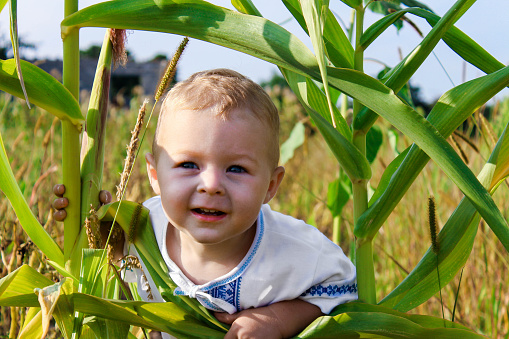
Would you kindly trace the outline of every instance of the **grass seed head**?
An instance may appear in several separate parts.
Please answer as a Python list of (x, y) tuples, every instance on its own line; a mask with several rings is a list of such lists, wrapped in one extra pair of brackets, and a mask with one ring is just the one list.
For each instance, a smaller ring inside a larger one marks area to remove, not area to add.
[(432, 247), (432, 249), (435, 254), (438, 254), (439, 250), (439, 246), (437, 238), (437, 227), (436, 214), (435, 201), (433, 196), (430, 196), (428, 200), (429, 225)]
[(122, 173), (119, 185), (117, 187), (117, 191), (116, 195), (118, 201), (120, 201), (127, 184), (130, 174), (136, 158), (136, 154), (139, 146), (139, 137), (143, 124), (146, 112), (146, 106), (149, 100), (145, 99), (140, 109), (137, 117), (137, 121), (134, 130), (130, 133), (132, 134), (130, 142), (127, 148), (127, 155), (124, 164), (124, 169)]
[(155, 101), (158, 102), (158, 101), (167, 89), (169, 85), (172, 81), (175, 75), (176, 71), (177, 64), (189, 40), (186, 36), (180, 44), (172, 58), (168, 63), (164, 73), (160, 79), (156, 91), (154, 95)]

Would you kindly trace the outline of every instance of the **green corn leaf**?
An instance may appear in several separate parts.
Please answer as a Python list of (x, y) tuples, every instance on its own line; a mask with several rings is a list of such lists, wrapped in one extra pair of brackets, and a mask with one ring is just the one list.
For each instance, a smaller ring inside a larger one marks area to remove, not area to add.
[(366, 50), (369, 45), (374, 41), (388, 28), (408, 12), (410, 10), (400, 10), (391, 14), (385, 16), (381, 19), (371, 25), (361, 36), (360, 41), (359, 47)]
[(470, 338), (484, 338), (484, 337), (460, 325), (441, 319), (429, 316), (415, 315), (409, 315), (382, 307), (378, 306), (358, 303), (348, 303), (343, 307), (337, 307), (334, 315), (321, 317), (317, 319), (295, 338), (397, 338), (439, 338), (443, 339)]
[(5, 6), (8, 0), (0, 0), (0, 14), (1, 12)]
[[(506, 66), (495, 58), (478, 44), (467, 35), (457, 28), (453, 26), (446, 33), (442, 38), (445, 43), (455, 52), (466, 61), (488, 74), (496, 71)], [(427, 11), (419, 9), (409, 9), (408, 12), (420, 17), (426, 19), (429, 24), (434, 27), (441, 17)]]
[(355, 8), (360, 6), (361, 4), (362, 6), (362, 0), (341, 0), (342, 2), (350, 7)]
[[(476, 0), (458, 0), (433, 28), (417, 47), (410, 53), (386, 75), (385, 85), (397, 92), (408, 82), (411, 77), (433, 50), (439, 41), (461, 16)], [(355, 129), (367, 132), (372, 125), (377, 120), (376, 110), (368, 110), (364, 109), (356, 117), (353, 124)]]
[(375, 160), (379, 150), (383, 142), (383, 135), (382, 131), (379, 126), (374, 125), (368, 132), (366, 136), (366, 157), (370, 164)]
[(179, 0), (175, 1), (163, 0), (155, 2), (148, 0), (134, 0), (127, 2), (113, 2), (109, 1), (90, 6), (79, 11), (63, 20), (61, 25), (63, 35), (67, 34), (75, 27), (107, 27), (156, 31), (178, 34), (206, 41), (247, 53), (259, 58), (288, 68), (302, 73), (304, 69), (315, 69), (315, 73), (319, 76), (319, 71), (315, 56), (299, 39), (283, 28), (261, 17), (243, 14), (201, 1), (194, 0)]
[(342, 178), (338, 178), (332, 182), (328, 185), (327, 198), (327, 206), (330, 211), (334, 217), (341, 215), (343, 208), (350, 199), (352, 195), (352, 191), (350, 182), (345, 182)]
[(419, 1), (413, 0), (401, 0), (401, 4), (402, 3), (409, 7), (416, 7), (424, 9), (430, 12), (433, 12), (431, 8), (427, 6), (423, 3)]
[(14, 271), (0, 280), (0, 306), (7, 306), (32, 307), (38, 307), (39, 303), (37, 297), (34, 293), (34, 288), (43, 288), (52, 285), (54, 282), (47, 278), (28, 265), (23, 265)]
[(316, 112), (311, 105), (316, 106), (316, 100), (312, 100), (308, 93), (311, 91), (314, 85), (312, 81), (307, 78), (283, 69), (281, 69), (290, 86), (301, 102), (319, 129), (339, 163), (345, 171), (345, 172), (352, 180), (367, 179), (371, 178), (371, 170), (369, 164), (366, 159), (353, 144), (350, 140), (345, 137), (334, 128), (323, 116)]
[[(46, 110), (61, 119), (65, 119), (71, 121), (80, 131), (84, 120), (78, 103), (64, 86), (50, 75), (31, 63), (21, 60), (21, 68), (23, 72), (27, 91), (30, 102)], [(16, 74), (16, 62), (12, 59), (7, 60), (0, 60), (0, 89), (23, 99), (23, 92)]]
[[(301, 100), (307, 105), (311, 107), (330, 123), (332, 124), (332, 122), (330, 114), (327, 114), (328, 109), (328, 105), (326, 97), (324, 94), (313, 81), (302, 76), (297, 76), (302, 83), (301, 96)], [(340, 133), (346, 138), (350, 141), (352, 138), (352, 133), (349, 126), (345, 119), (334, 104), (332, 108), (337, 123), (336, 130)]]
[[(380, 1), (372, 2), (370, 6), (366, 8), (375, 13), (381, 14), (383, 17), (387, 16), (392, 12), (398, 11), (401, 10), (400, 1), (395, 0), (397, 1)], [(394, 25), (398, 32), (403, 26), (403, 21), (398, 19), (390, 23)]]
[(79, 292), (98, 296), (102, 296), (103, 287), (102, 283), (106, 280), (108, 268), (106, 250), (102, 249), (82, 249), (83, 256), (82, 254), (80, 275)]
[(502, 136), (500, 137), (499, 142), (500, 146), (496, 150), (496, 167), (490, 187), (490, 191), (495, 188), (503, 182), (509, 175), (509, 133), (504, 132)]
[[(328, 58), (336, 67), (353, 68), (353, 59), (354, 51), (351, 43), (333, 13), (328, 9), (323, 33), (323, 37)], [(284, 4), (300, 25), (305, 32), (309, 32), (298, 0), (282, 0)]]
[[(332, 125), (332, 121), (330, 115), (326, 113), (328, 111), (327, 100), (324, 94), (314, 82), (303, 76), (288, 71), (284, 69), (279, 69), (285, 77), (288, 83), (294, 83), (292, 89), (300, 101), (303, 105), (311, 108), (317, 112), (328, 122)], [(351, 141), (352, 137), (352, 133), (346, 121), (337, 108), (333, 105), (333, 111), (338, 124), (337, 127), (338, 132), (342, 134), (346, 138)]]
[(257, 16), (263, 16), (261, 14), (252, 2), (251, 0), (232, 0), (231, 2), (234, 7), (240, 12), (242, 13), (249, 14)]
[(85, 294), (75, 293), (71, 295), (71, 299), (76, 310), (83, 313), (103, 318), (169, 333), (180, 338), (223, 338), (226, 331), (221, 331), (207, 327), (205, 324), (197, 320), (172, 302), (161, 303), (108, 300)]
[(9, 162), (5, 149), (1, 135), (0, 136), (0, 189), (8, 198), (24, 230), (39, 249), (51, 260), (63, 265), (64, 261), (63, 253), (61, 249), (55, 241), (46, 231), (36, 218), (30, 209), (17, 183)]
[(42, 335), (42, 312), (40, 307), (32, 307), (28, 309), (25, 317), (25, 321), (23, 325), (18, 334), (18, 338), (36, 339), (40, 339)]
[(17, 0), (9, 0), (10, 8), (10, 35), (13, 51), (14, 58), (16, 66), (16, 71), (20, 84), (24, 97), (29, 108), (31, 109), (25, 86), (20, 62), (19, 49), (18, 29), (17, 20)]
[(328, 1), (318, 0), (300, 0), (302, 11), (308, 30), (318, 63), (329, 110), (334, 127), (336, 127), (335, 117), (333, 111), (331, 98), (329, 90), (329, 84), (327, 78), (327, 63), (324, 46), (323, 35), (325, 20), (328, 9)]
[[(442, 96), (429, 114), (428, 119), (444, 137), (448, 137), (456, 128), (476, 110), (484, 104), (497, 93), (509, 84), (509, 66), (499, 71), (462, 84), (448, 91)], [(357, 231), (361, 235), (374, 236), (408, 189), (429, 159), (427, 155), (415, 145), (413, 145), (401, 166), (392, 174), (388, 172), (382, 176), (391, 181), (387, 186), (383, 186), (375, 191), (375, 196), (380, 197), (376, 200), (371, 199), (369, 209), (358, 219)], [(390, 166), (391, 171), (395, 168)]]
[(93, 332), (97, 338), (127, 338), (129, 332), (130, 326), (128, 323), (120, 322), (108, 319), (104, 319), (96, 317), (86, 317), (83, 324), (89, 327)]
[(301, 122), (297, 122), (291, 132), (289, 138), (281, 145), (280, 154), (281, 152), (280, 159), (280, 164), (283, 165), (292, 158), (293, 158), (295, 150), (304, 144), (305, 138), (305, 125)]
[(334, 316), (349, 312), (362, 312), (383, 313), (404, 318), (426, 328), (443, 327), (452, 328), (470, 330), (466, 326), (446, 320), (437, 317), (415, 314), (410, 314), (395, 310), (382, 305), (370, 304), (355, 301), (350, 303), (340, 304), (331, 311), (330, 316), (334, 317)]
[(387, 189), (391, 180), (392, 176), (396, 171), (399, 167), (405, 158), (409, 151), (410, 147), (408, 147), (395, 158), (387, 167), (383, 173), (379, 181), (377, 188), (374, 193), (371, 197), (369, 201), (369, 206), (373, 205), (373, 202), (377, 201), (380, 197)]

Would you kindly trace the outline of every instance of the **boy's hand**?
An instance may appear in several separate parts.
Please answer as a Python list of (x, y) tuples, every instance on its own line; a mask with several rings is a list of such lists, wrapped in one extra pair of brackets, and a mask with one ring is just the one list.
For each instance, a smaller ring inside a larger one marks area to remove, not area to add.
[[(58, 197), (53, 202), (53, 207), (55, 211), (53, 214), (54, 219), (58, 221), (64, 221), (67, 215), (65, 209), (68, 205), (68, 199), (62, 196), (65, 192), (65, 186), (62, 184), (56, 184), (53, 188), (54, 194)], [(112, 200), (112, 196), (110, 192), (105, 190), (101, 190), (99, 194), (99, 199), (101, 204), (109, 204)]]
[(224, 323), (231, 324), (231, 327), (224, 339), (241, 338), (247, 338), (276, 339), (292, 337), (300, 332), (318, 317), (322, 315), (320, 309), (316, 306), (299, 299), (275, 303), (264, 307), (262, 307), (244, 310), (234, 314), (222, 313), (216, 312), (214, 314), (218, 320)]

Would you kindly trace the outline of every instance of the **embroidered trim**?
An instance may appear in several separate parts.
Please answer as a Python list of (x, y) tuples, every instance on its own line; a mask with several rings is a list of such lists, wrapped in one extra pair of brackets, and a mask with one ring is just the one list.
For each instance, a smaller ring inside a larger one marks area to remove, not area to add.
[(234, 306), (237, 311), (240, 311), (239, 300), (240, 282), (241, 284), (242, 276), (233, 281), (223, 285), (215, 287), (211, 290), (205, 292), (215, 298), (223, 300), (230, 304)]
[(254, 257), (260, 245), (264, 232), (264, 223), (262, 211), (260, 211), (259, 216), (259, 233), (255, 241), (255, 244), (249, 254), (247, 258), (242, 265), (235, 274), (220, 281), (214, 283), (209, 286), (203, 287), (202, 290), (207, 293), (211, 290), (219, 286), (227, 284), (239, 278), (249, 265)]
[(315, 296), (315, 295), (319, 296), (326, 295), (330, 297), (337, 297), (349, 293), (357, 293), (357, 285), (358, 284), (354, 283), (350, 285), (340, 285), (342, 286), (334, 285), (327, 285), (327, 286), (320, 284), (315, 285), (311, 287), (302, 294), (301, 297), (308, 296)]

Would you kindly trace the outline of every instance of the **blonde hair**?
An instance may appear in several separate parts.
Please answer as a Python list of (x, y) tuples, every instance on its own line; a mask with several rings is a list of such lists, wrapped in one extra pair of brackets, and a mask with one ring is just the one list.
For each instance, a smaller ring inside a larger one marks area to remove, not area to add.
[(162, 104), (152, 147), (152, 151), (157, 162), (159, 149), (158, 143), (159, 133), (161, 133), (162, 123), (168, 114), (180, 110), (202, 110), (209, 109), (214, 111), (217, 116), (225, 120), (230, 119), (233, 111), (241, 109), (246, 113), (255, 117), (263, 123), (270, 129), (271, 140), (263, 140), (259, 142), (269, 142), (270, 156), (276, 167), (279, 160), (279, 114), (269, 95), (257, 84), (248, 78), (235, 71), (227, 69), (214, 69), (193, 74), (188, 79), (177, 84), (168, 92)]

